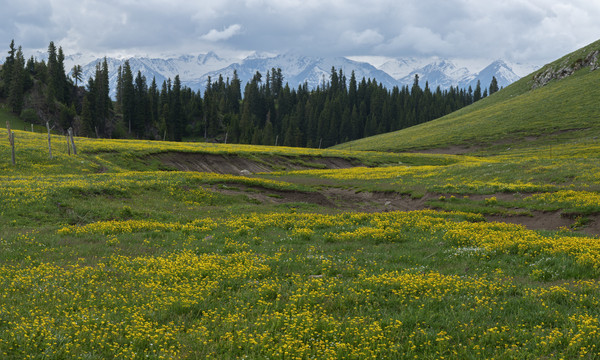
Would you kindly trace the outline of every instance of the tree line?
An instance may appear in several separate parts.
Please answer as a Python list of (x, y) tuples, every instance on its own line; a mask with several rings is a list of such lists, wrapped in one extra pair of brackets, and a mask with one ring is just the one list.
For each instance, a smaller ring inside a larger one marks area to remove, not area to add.
[(106, 59), (97, 63), (95, 74), (81, 87), (82, 70), (80, 65), (74, 66), (66, 76), (63, 51), (50, 42), (47, 63), (31, 58), (25, 62), (20, 46), (17, 50), (13, 41), (0, 74), (0, 98), (4, 99), (14, 113), (18, 114), (26, 121), (42, 123), (50, 120), (58, 131), (73, 127), (80, 136), (182, 141), (200, 139), (232, 143), (313, 147), (326, 147), (347, 141), (405, 128), (435, 119), (473, 103), (499, 90), (495, 76), (487, 89), (478, 82), (475, 89), (460, 89), (456, 87), (430, 89), (427, 81), (422, 87), (416, 74), (412, 85), (388, 89), (374, 79), (357, 79), (353, 71), (349, 77), (340, 69), (332, 68), (328, 79), (314, 89), (309, 89), (306, 83), (293, 89), (285, 82), (281, 69), (272, 68), (264, 75), (259, 72), (243, 87), (235, 70), (231, 79), (220, 76), (214, 80), (209, 77), (204, 92), (194, 91), (183, 85), (178, 75), (159, 84), (154, 77), (150, 82), (139, 71), (134, 76), (128, 60), (118, 69), (116, 100), (109, 97), (109, 71)]

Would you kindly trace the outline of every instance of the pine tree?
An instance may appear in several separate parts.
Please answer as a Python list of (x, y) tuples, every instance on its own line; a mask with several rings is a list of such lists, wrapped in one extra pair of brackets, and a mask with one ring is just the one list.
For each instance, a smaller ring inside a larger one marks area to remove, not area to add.
[(123, 66), (122, 83), (122, 93), (121, 106), (123, 117), (123, 121), (128, 127), (128, 132), (131, 136), (133, 130), (135, 119), (135, 95), (133, 81), (133, 76), (130, 65), (128, 60), (126, 60)]
[(150, 125), (148, 119), (149, 119), (148, 92), (146, 79), (139, 70), (134, 81), (134, 106), (135, 110), (134, 119), (134, 132), (138, 138), (142, 138)]
[[(159, 104), (160, 94), (157, 85), (155, 77), (154, 76), (152, 82), (148, 90), (149, 117), (149, 121), (151, 125), (151, 128), (156, 130), (160, 127), (159, 116)], [(156, 137), (161, 134), (156, 134), (155, 137)]]
[(241, 82), (239, 78), (236, 70), (234, 70), (233, 77), (227, 92), (228, 96), (227, 102), (228, 106), (227, 112), (237, 114), (239, 114), (240, 108), (240, 103), (242, 99), (241, 96)]
[(57, 81), (57, 70), (58, 66), (57, 57), (57, 51), (55, 45), (51, 40), (48, 47), (48, 58), (47, 62), (48, 76), (48, 102), (50, 103), (56, 99), (57, 99), (58, 88)]
[(183, 111), (182, 107), (181, 94), (181, 82), (178, 74), (176, 76), (173, 83), (173, 87), (171, 93), (171, 103), (172, 105), (170, 109), (170, 121), (173, 125), (173, 139), (176, 141), (181, 141), (183, 137), (185, 130), (185, 123)]
[(122, 112), (121, 105), (122, 107), (123, 86), (123, 79), (122, 77), (123, 73), (123, 69), (121, 65), (118, 68), (117, 73), (116, 94), (116, 111), (121, 112)]
[(57, 100), (63, 103), (67, 101), (67, 97), (68, 91), (65, 71), (64, 66), (64, 59), (65, 59), (62, 47), (59, 47), (57, 57), (57, 65), (55, 69), (55, 76), (56, 96)]
[(104, 62), (96, 64), (96, 70), (94, 87), (95, 95), (95, 103), (94, 107), (96, 112), (96, 116), (94, 132), (102, 136), (107, 135), (107, 130), (110, 114), (110, 110), (112, 102), (109, 95), (109, 78), (107, 60), (105, 57), (103, 61)]
[(497, 80), (495, 77), (496, 76), (493, 76), (489, 87), (489, 95), (491, 95), (496, 92), (499, 91), (499, 88)]
[(21, 47), (19, 47), (16, 53), (16, 56), (13, 63), (11, 67), (12, 72), (10, 77), (11, 81), (9, 91), (9, 96), (8, 100), (13, 112), (16, 114), (20, 114), (22, 110), (24, 103), (24, 97), (25, 77), (28, 76), (25, 71), (25, 62), (22, 51)]
[(71, 75), (75, 81), (75, 85), (77, 88), (79, 80), (80, 81), (82, 81), (82, 69), (81, 65), (74, 65), (71, 71)]
[(473, 98), (474, 103), (482, 98), (481, 85), (480, 80), (478, 80), (474, 91)]
[(270, 120), (271, 119), (267, 119), (265, 127), (263, 131), (262, 138), (262, 142), (261, 140), (262, 145), (270, 145), (268, 146), (274, 145), (273, 126)]
[(94, 79), (90, 77), (87, 84), (87, 92), (84, 98), (82, 106), (82, 114), (81, 118), (83, 127), (83, 132), (89, 136), (93, 134), (99, 136), (97, 132), (98, 126), (98, 120), (97, 103), (96, 99), (97, 95), (97, 87)]
[(172, 128), (170, 128), (169, 119), (170, 111), (169, 104), (170, 92), (170, 88), (167, 83), (167, 81), (163, 81), (161, 88), (160, 96), (159, 101), (159, 133), (158, 135), (163, 137), (164, 140), (168, 136), (170, 139), (172, 136)]
[(0, 89), (0, 95), (4, 94), (8, 95), (10, 89), (12, 77), (13, 67), (15, 60), (16, 51), (14, 41), (13, 39), (10, 44), (10, 49), (8, 53), (10, 55), (6, 59), (2, 67), (1, 77), (3, 81), (3, 85)]

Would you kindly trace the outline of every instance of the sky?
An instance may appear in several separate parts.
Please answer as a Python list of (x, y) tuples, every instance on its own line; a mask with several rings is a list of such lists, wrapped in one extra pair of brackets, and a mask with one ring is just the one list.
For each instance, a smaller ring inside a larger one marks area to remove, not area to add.
[(80, 53), (102, 56), (127, 56), (138, 55), (162, 57), (186, 54), (194, 55), (211, 51), (226, 57), (242, 57), (254, 52), (277, 54), (289, 52), (314, 56), (340, 56), (370, 58), (375, 62), (385, 58), (438, 57), (455, 59), (492, 60), (499, 59), (541, 66), (600, 38), (600, 1), (592, 0), (363, 0), (193, 0), (0, 0), (0, 49), (3, 45), (7, 52), (11, 39), (28, 51), (47, 48), (50, 41), (63, 48), (66, 55)]

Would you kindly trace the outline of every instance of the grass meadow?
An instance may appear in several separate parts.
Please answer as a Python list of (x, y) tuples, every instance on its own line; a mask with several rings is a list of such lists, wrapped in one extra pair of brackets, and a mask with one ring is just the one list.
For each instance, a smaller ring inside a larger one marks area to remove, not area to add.
[[(17, 165), (10, 164), (10, 147), (3, 131), (0, 144), (0, 359), (465, 359), (600, 358), (600, 240), (597, 227), (600, 210), (600, 142), (593, 138), (564, 141), (559, 147), (539, 142), (469, 155), (369, 152), (119, 140), (75, 139), (79, 155), (67, 155), (66, 139), (52, 135), (53, 159), (48, 156), (47, 134), (16, 131)], [(179, 155), (185, 153), (243, 157), (273, 170), (246, 175), (185, 171), (161, 162), (156, 154)], [(538, 229), (510, 220), (539, 219), (552, 215), (565, 221), (565, 226), (544, 225)], [(356, 165), (345, 169), (327, 169), (317, 164), (322, 158), (342, 158)]]

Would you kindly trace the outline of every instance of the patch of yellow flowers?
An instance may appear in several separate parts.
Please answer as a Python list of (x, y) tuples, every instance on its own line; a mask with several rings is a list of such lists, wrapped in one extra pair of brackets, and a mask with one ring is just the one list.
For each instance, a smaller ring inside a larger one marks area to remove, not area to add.
[[(157, 255), (135, 256), (114, 255), (99, 259), (97, 264), (58, 266), (48, 263), (0, 266), (0, 335), (0, 355), (10, 358), (33, 358), (42, 353), (48, 358), (115, 358), (130, 359), (229, 358), (343, 359), (430, 357), (460, 358), (469, 356), (510, 358), (535, 354), (542, 356), (599, 357), (600, 331), (595, 309), (600, 305), (600, 289), (596, 281), (580, 281), (546, 288), (526, 287), (519, 291), (512, 278), (499, 271), (487, 277), (450, 275), (420, 267), (392, 271), (320, 251), (318, 246), (311, 245), (307, 256), (297, 256), (293, 248), (280, 247), (272, 252), (254, 252), (252, 242), (274, 240), (265, 234), (277, 228), (295, 241), (312, 242), (322, 237), (325, 241), (403, 246), (406, 241), (445, 241), (460, 249), (479, 247), (483, 256), (492, 252), (573, 256), (579, 262), (598, 267), (600, 250), (597, 239), (574, 237), (546, 237), (516, 225), (483, 222), (482, 216), (458, 212), (446, 213), (428, 210), (411, 212), (322, 214), (281, 213), (240, 215), (221, 219), (204, 219), (185, 224), (135, 220), (103, 222), (60, 228), (59, 236), (87, 237), (94, 234), (106, 237), (106, 242), (116, 247), (131, 233), (180, 232), (189, 248)], [(508, 316), (511, 306), (533, 307), (556, 319), (553, 325)], [(226, 235), (222, 250), (210, 253), (197, 253), (203, 240), (221, 233)], [(288, 263), (315, 269), (316, 275), (284, 271)], [(548, 304), (554, 302), (571, 304), (571, 314), (556, 314)], [(500, 317), (497, 325), (488, 326), (480, 318)], [(345, 276), (333, 275), (342, 270)]]

